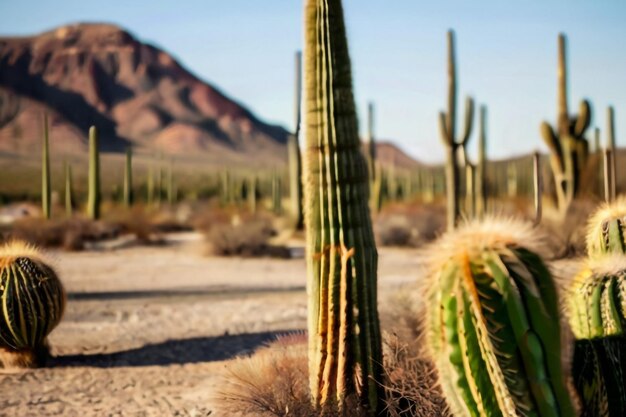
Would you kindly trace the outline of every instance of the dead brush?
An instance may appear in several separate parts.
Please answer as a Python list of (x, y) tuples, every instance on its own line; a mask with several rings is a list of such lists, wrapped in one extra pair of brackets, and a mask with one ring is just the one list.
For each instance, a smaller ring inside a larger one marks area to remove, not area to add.
[(418, 247), (435, 239), (445, 230), (445, 208), (435, 205), (398, 204), (385, 207), (384, 211), (377, 216), (375, 220), (374, 226), (377, 242), (383, 246)]

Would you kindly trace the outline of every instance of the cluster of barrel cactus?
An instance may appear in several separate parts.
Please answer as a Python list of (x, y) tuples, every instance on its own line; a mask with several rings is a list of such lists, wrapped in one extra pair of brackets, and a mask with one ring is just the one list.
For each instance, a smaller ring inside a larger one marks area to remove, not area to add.
[(0, 368), (25, 367), (32, 367), (40, 365), (45, 361), (47, 354), (46, 337), (60, 323), (65, 307), (65, 292), (56, 272), (47, 263), (40, 252), (28, 245), (20, 242), (12, 242), (0, 247), (0, 297), (2, 304), (0, 311)]

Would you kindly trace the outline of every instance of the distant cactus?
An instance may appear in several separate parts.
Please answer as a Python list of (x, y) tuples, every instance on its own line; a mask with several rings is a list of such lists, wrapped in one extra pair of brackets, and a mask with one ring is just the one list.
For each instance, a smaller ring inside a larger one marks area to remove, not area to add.
[(534, 221), (535, 225), (539, 225), (541, 222), (543, 214), (543, 178), (541, 166), (541, 154), (537, 151), (533, 153), (533, 193), (535, 213), (535, 217)]
[(44, 218), (50, 219), (51, 215), (51, 189), (50, 168), (49, 145), (49, 131), (47, 114), (44, 114), (43, 121), (43, 140), (42, 163), (42, 209)]
[(126, 152), (126, 156), (124, 178), (124, 187), (123, 191), (124, 199), (124, 204), (127, 208), (132, 206), (134, 198), (133, 192), (132, 167), (132, 148), (129, 147)]
[(591, 217), (588, 224), (586, 243), (589, 256), (593, 258), (608, 253), (626, 254), (626, 197), (620, 197), (616, 201), (602, 205)]
[(591, 116), (591, 108), (589, 102), (585, 100), (581, 101), (579, 115), (575, 116), (569, 116), (568, 108), (566, 46), (565, 35), (560, 34), (558, 40), (558, 116), (555, 129), (547, 122), (541, 123), (541, 134), (551, 153), (551, 166), (555, 181), (558, 208), (564, 216), (579, 190), (581, 175), (586, 163), (589, 151), (588, 143), (585, 137), (585, 133), (590, 124)]
[(590, 260), (588, 266), (575, 277), (568, 301), (571, 327), (576, 339), (573, 369), (575, 383), (583, 404), (583, 417), (621, 417), (626, 415), (626, 260), (622, 254), (614, 254)]
[(549, 271), (539, 255), (543, 249), (532, 225), (511, 220), (486, 218), (483, 222), (470, 223), (448, 233), (435, 245), (432, 261), (433, 281), (428, 281), (430, 293), (428, 325), (431, 353), (436, 363), (441, 383), (452, 412), (456, 417), (511, 416), (555, 416), (570, 417), (575, 415), (574, 405), (568, 391), (569, 366), (565, 364), (566, 348), (563, 343), (556, 288)]
[(346, 401), (357, 400), (371, 416), (381, 413), (383, 408), (381, 335), (377, 307), (377, 255), (368, 205), (368, 168), (362, 152), (352, 85), (351, 68), (341, 0), (307, 0), (305, 4), (305, 55), (306, 115), (305, 190), (309, 311), (309, 371), (311, 392), (314, 404), (326, 411), (337, 405), (340, 410), (329, 415), (344, 415), (355, 410), (346, 408)]
[(280, 177), (275, 171), (272, 176), (272, 208), (273, 212), (277, 215), (282, 215), (282, 182)]
[(167, 181), (166, 194), (168, 203), (170, 206), (176, 203), (176, 192), (174, 180), (173, 166), (173, 162), (170, 161), (167, 171)]
[(447, 221), (449, 231), (455, 227), (460, 216), (460, 184), (459, 151), (462, 157), (464, 167), (467, 162), (466, 146), (472, 129), (474, 114), (474, 103), (471, 97), (466, 98), (465, 117), (465, 123), (463, 133), (457, 140), (456, 117), (457, 91), (457, 82), (454, 37), (454, 33), (451, 29), (447, 34), (448, 50), (448, 107), (447, 112), (439, 112), (439, 122), (441, 137), (446, 149), (446, 177), (447, 207)]
[(73, 192), (72, 171), (70, 163), (65, 163), (65, 203), (66, 215), (68, 218), (72, 217), (74, 204)]
[(257, 177), (250, 177), (247, 182), (246, 190), (247, 194), (247, 198), (250, 212), (255, 214), (257, 210)]
[(146, 189), (146, 202), (148, 206), (153, 206), (155, 199), (155, 188), (154, 173), (154, 169), (151, 164), (148, 168), (147, 176)]
[(370, 182), (374, 181), (376, 177), (376, 171), (375, 167), (376, 161), (376, 145), (374, 133), (374, 125), (375, 121), (374, 116), (374, 103), (369, 102), (367, 108), (368, 109), (367, 116), (367, 144), (366, 157), (368, 165), (368, 169), (370, 177)]
[(295, 84), (294, 107), (294, 133), (288, 140), (289, 185), (290, 191), (291, 209), (291, 213), (295, 221), (295, 228), (300, 231), (303, 227), (303, 223), (304, 217), (303, 212), (302, 169), (302, 159), (299, 142), (299, 138), (301, 129), (301, 106), (302, 76), (302, 55), (299, 50), (295, 56)]
[(608, 201), (614, 201), (617, 195), (617, 177), (616, 168), (617, 170), (616, 161), (616, 141), (615, 134), (614, 111), (613, 107), (609, 106), (607, 109), (607, 148), (610, 152), (609, 179), (609, 187), (610, 193), (608, 197)]
[(0, 247), (0, 297), (3, 301), (3, 307), (0, 311), (0, 367), (32, 367), (41, 365), (47, 353), (45, 339), (61, 320), (65, 305), (65, 294), (61, 282), (52, 268), (48, 266), (38, 251), (24, 243), (12, 242)]
[(95, 126), (92, 126), (89, 131), (89, 176), (88, 199), (88, 217), (93, 220), (98, 220), (100, 216), (101, 191), (100, 180), (99, 146), (98, 132)]
[(487, 160), (486, 154), (487, 138), (487, 111), (486, 106), (482, 105), (480, 109), (479, 141), (478, 144), (478, 161), (476, 167), (476, 178), (475, 189), (476, 197), (475, 201), (476, 207), (476, 213), (478, 218), (482, 218), (486, 214), (487, 208), (487, 174), (486, 170)]

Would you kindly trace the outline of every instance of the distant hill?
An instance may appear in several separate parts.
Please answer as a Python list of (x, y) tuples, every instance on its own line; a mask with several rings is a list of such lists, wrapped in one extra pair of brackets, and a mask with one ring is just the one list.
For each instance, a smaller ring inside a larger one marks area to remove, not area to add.
[(195, 155), (221, 162), (260, 160), (271, 164), (286, 158), (285, 145), (289, 133), (285, 129), (262, 122), (243, 106), (189, 72), (167, 53), (141, 41), (117, 26), (104, 24), (74, 24), (30, 37), (0, 37), (0, 152), (30, 153), (41, 140), (41, 118), (44, 111), (49, 114), (52, 127), (51, 141), (54, 148), (69, 152), (85, 150), (87, 129), (93, 124), (100, 128), (103, 149), (107, 151), (121, 151), (131, 144), (142, 149), (177, 155)]

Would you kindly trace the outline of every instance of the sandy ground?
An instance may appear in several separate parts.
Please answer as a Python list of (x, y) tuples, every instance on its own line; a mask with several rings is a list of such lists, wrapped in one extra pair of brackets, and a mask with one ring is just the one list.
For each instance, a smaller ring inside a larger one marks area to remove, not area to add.
[[(79, 253), (51, 253), (69, 294), (68, 308), (63, 322), (50, 336), (53, 357), (49, 367), (16, 374), (0, 374), (0, 416), (219, 416), (214, 400), (219, 382), (219, 375), (228, 360), (246, 353), (284, 333), (303, 330), (306, 326), (305, 267), (303, 258), (290, 260), (214, 258), (204, 256), (201, 238), (194, 234), (171, 235), (165, 247), (135, 247)], [(381, 300), (423, 275), (419, 252), (412, 250), (384, 249), (379, 252)]]

